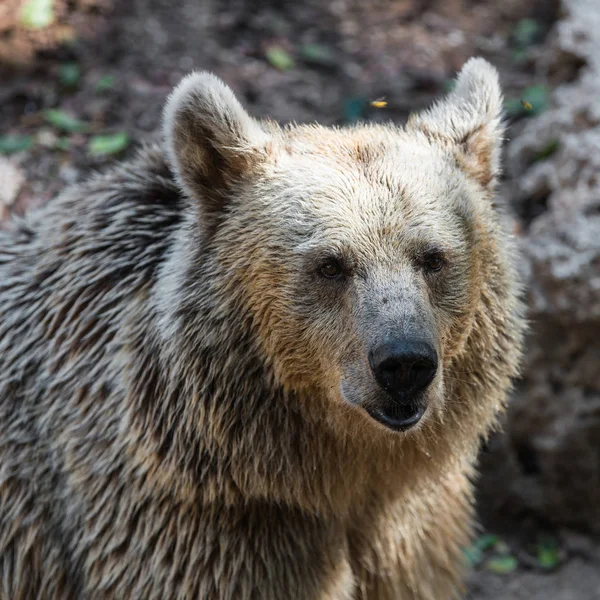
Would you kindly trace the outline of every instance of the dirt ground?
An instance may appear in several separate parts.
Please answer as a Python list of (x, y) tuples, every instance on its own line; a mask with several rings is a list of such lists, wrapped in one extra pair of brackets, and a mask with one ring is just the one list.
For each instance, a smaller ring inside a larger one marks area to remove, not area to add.
[[(543, 40), (557, 15), (552, 0), (502, 0), (406, 0), (361, 2), (356, 0), (251, 1), (247, 0), (131, 0), (115, 2), (113, 10), (99, 11), (77, 28), (78, 38), (58, 50), (45, 50), (26, 66), (0, 68), (0, 135), (33, 136), (34, 145), (9, 157), (25, 175), (11, 210), (22, 212), (27, 207), (47, 201), (67, 185), (132, 152), (139, 143), (155, 136), (166, 94), (191, 69), (211, 69), (228, 82), (254, 114), (287, 121), (343, 124), (358, 119), (404, 121), (409, 112), (424, 106), (447, 89), (453, 75), (470, 55), (482, 55), (498, 66), (506, 95), (513, 108), (509, 117), (509, 137), (517, 133), (526, 113), (517, 108), (524, 91), (539, 83), (548, 84), (536, 67)], [(542, 568), (527, 544), (542, 530), (540, 524), (519, 517), (509, 522), (495, 520), (495, 512), (482, 508), (486, 529), (501, 537), (504, 550), (517, 558), (516, 566), (504, 574), (495, 573), (483, 559), (471, 573), (469, 600), (549, 599), (564, 600), (600, 600), (600, 546), (582, 534), (551, 531), (559, 546), (551, 569)], [(131, 141), (125, 150), (98, 156), (89, 148), (92, 135), (126, 133)], [(46, 109), (60, 109), (78, 120), (74, 127), (49, 122)], [(535, 21), (536, 28), (522, 28), (523, 18)], [(385, 98), (385, 108), (373, 107), (371, 101)]]

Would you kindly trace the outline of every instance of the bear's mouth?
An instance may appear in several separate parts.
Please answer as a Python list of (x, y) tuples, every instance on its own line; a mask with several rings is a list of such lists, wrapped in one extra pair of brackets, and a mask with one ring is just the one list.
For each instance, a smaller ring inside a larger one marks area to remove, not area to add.
[(394, 431), (406, 431), (417, 424), (421, 420), (427, 409), (426, 407), (416, 403), (403, 404), (395, 403), (390, 403), (382, 407), (369, 407), (365, 409), (369, 416), (382, 425)]

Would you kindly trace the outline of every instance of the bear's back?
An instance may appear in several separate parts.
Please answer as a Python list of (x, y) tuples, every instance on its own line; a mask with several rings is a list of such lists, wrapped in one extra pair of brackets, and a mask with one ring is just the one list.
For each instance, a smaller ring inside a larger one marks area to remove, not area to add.
[[(0, 597), (16, 597), (28, 580), (32, 590), (46, 589), (50, 597), (78, 597), (76, 567), (68, 564), (67, 556), (75, 556), (83, 546), (81, 535), (87, 517), (85, 505), (74, 501), (83, 494), (75, 491), (81, 484), (93, 494), (108, 493), (106, 488), (93, 490), (94, 481), (123, 481), (126, 457), (118, 433), (124, 418), (127, 323), (134, 311), (144, 312), (157, 272), (186, 208), (159, 147), (146, 147), (133, 159), (70, 189), (44, 207), (8, 224), (8, 229), (0, 231), (0, 555), (13, 562), (6, 580), (0, 582)], [(48, 582), (25, 577), (12, 582), (10, 573), (36, 572), (34, 565), (43, 558), (53, 564), (54, 573), (47, 572)], [(28, 554), (21, 551), (33, 538), (36, 542)]]
[(80, 370), (80, 382), (88, 380), (86, 373), (103, 364), (111, 343), (116, 339), (132, 300), (139, 302), (152, 285), (157, 268), (169, 246), (170, 235), (181, 221), (183, 202), (159, 148), (146, 148), (134, 160), (72, 188), (45, 207), (10, 225), (10, 230), (0, 232), (0, 391), (0, 402), (7, 402), (7, 385), (13, 388), (35, 374), (38, 386), (42, 385), (46, 373), (55, 375), (62, 370)]

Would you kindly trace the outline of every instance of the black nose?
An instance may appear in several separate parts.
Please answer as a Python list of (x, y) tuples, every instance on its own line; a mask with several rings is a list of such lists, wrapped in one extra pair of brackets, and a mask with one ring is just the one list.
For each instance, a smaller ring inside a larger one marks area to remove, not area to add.
[(438, 362), (435, 348), (427, 342), (402, 339), (385, 343), (372, 350), (369, 354), (369, 362), (376, 379), (381, 386), (392, 396), (403, 396), (412, 395), (426, 388), (432, 381), (435, 376)]

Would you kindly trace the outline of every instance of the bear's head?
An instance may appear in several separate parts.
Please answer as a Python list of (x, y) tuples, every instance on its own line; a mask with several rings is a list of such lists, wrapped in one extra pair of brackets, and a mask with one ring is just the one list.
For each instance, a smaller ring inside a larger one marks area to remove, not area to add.
[(165, 133), (169, 157), (181, 189), (197, 207), (197, 223), (207, 253), (213, 253), (227, 288), (249, 316), (259, 342), (280, 385), (294, 392), (319, 395), (331, 407), (352, 413), (375, 432), (406, 431), (447, 410), (449, 380), (470, 377), (452, 368), (486, 309), (482, 290), (504, 276), (502, 261), (496, 254), (502, 232), (491, 196), (498, 172), (502, 130), (500, 119), (502, 101), (496, 71), (482, 59), (471, 59), (459, 74), (454, 90), (429, 110), (411, 118), (404, 127), (372, 125), (335, 129), (313, 125), (284, 127), (250, 118), (225, 83), (207, 73), (190, 74), (172, 94), (165, 110)]

